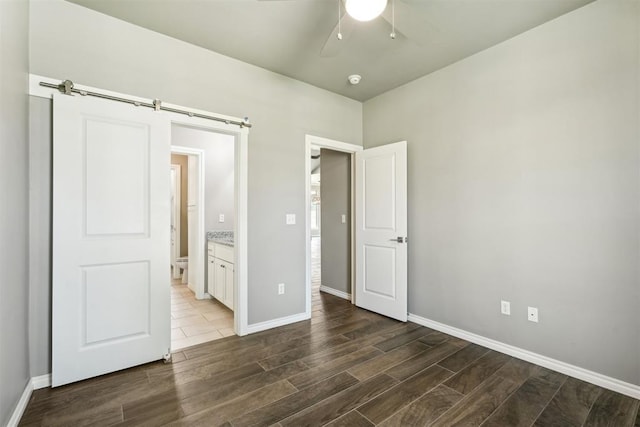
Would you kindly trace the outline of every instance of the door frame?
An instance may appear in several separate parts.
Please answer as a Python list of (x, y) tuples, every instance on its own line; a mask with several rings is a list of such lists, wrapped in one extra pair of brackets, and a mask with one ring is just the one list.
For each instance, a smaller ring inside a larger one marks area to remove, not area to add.
[[(234, 328), (237, 335), (242, 336), (248, 334), (248, 233), (247, 229), (248, 219), (248, 142), (250, 127), (240, 127), (231, 123), (219, 122), (173, 112), (161, 111), (170, 118), (172, 124), (203, 128), (216, 132), (229, 134), (235, 136), (235, 166), (234, 171), (235, 185), (235, 217), (234, 238), (235, 242), (234, 253), (235, 288), (236, 296), (235, 303)], [(53, 93), (59, 93), (58, 89), (42, 86), (39, 82), (46, 82), (57, 86), (63, 79), (33, 74), (29, 74), (29, 95), (48, 99), (52, 99)], [(132, 99), (142, 102), (148, 102), (148, 99), (130, 94), (113, 91), (102, 88), (79, 84), (75, 84), (76, 88), (88, 91), (99, 92), (117, 97)], [(235, 117), (184, 106), (163, 101), (162, 106), (173, 108), (207, 116), (216, 116), (234, 121), (241, 121), (242, 119)]]
[(172, 273), (173, 279), (177, 279), (176, 272), (177, 268), (175, 264), (176, 259), (180, 257), (181, 249), (181, 245), (180, 241), (181, 235), (181, 225), (180, 227), (181, 219), (181, 181), (182, 175), (181, 166), (178, 164), (171, 164), (171, 170), (174, 171), (175, 178), (174, 199), (174, 204), (172, 208), (175, 220), (174, 229), (175, 227), (175, 241), (174, 246), (172, 249), (172, 265), (173, 271)]
[[(205, 186), (205, 171), (204, 150), (181, 146), (171, 144), (171, 154), (176, 154), (195, 157), (198, 167), (197, 179), (198, 183), (198, 193), (196, 197), (198, 208), (198, 220), (194, 234), (198, 236), (194, 246), (196, 251), (193, 255), (189, 249), (189, 260), (199, 260), (204, 259), (205, 251), (205, 226), (204, 222)], [(192, 284), (196, 299), (204, 299), (208, 297), (205, 291), (205, 273), (206, 263), (203, 262), (202, 268), (195, 270), (189, 265), (188, 271), (196, 277), (196, 283)], [(188, 170), (188, 176), (190, 177), (192, 172)], [(171, 127), (175, 126), (172, 120)], [(197, 266), (200, 267), (200, 262)]]
[[(183, 126), (210, 132), (230, 135), (234, 137), (234, 201), (235, 205), (234, 230), (234, 281), (235, 294), (234, 299), (234, 331), (239, 337), (248, 334), (248, 270), (247, 266), (248, 252), (247, 247), (248, 237), (247, 233), (248, 213), (248, 139), (249, 129), (245, 127), (240, 128), (234, 125), (195, 117), (191, 117), (178, 114), (171, 114), (171, 126)], [(207, 265), (205, 258), (206, 241), (204, 221), (204, 188), (205, 184), (204, 161), (204, 150), (185, 147), (178, 147), (191, 152), (197, 151), (201, 153), (199, 167), (200, 171), (199, 190), (199, 227), (202, 232), (199, 235), (198, 253), (203, 264), (203, 268), (198, 272), (202, 279), (202, 289), (204, 298), (204, 269)], [(176, 146), (172, 145), (172, 151)]]
[[(305, 314), (310, 317), (311, 315), (311, 235), (310, 212), (311, 184), (311, 152), (312, 146), (333, 150), (350, 154), (351, 184), (351, 202), (350, 224), (351, 234), (351, 302), (355, 304), (355, 293), (353, 289), (355, 282), (355, 208), (355, 153), (363, 150), (362, 146), (312, 135), (306, 134), (305, 137), (305, 207), (306, 267), (305, 275), (306, 303)], [(320, 173), (322, 177), (322, 171)]]

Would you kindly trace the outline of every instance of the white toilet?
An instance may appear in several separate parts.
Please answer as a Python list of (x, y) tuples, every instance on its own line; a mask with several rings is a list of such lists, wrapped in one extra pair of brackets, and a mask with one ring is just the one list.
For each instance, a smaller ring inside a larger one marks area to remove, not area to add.
[(176, 267), (182, 270), (182, 281), (180, 281), (184, 284), (188, 284), (188, 257), (181, 257), (176, 259)]

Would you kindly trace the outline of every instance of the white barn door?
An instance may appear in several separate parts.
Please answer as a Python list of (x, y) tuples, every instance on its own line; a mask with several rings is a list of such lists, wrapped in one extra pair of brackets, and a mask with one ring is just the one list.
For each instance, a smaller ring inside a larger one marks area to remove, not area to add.
[(407, 146), (405, 141), (356, 152), (355, 182), (356, 198), (355, 206), (356, 214), (356, 274), (355, 305), (401, 321), (407, 321)]
[(53, 299), (52, 385), (57, 386), (160, 359), (170, 351), (170, 122), (163, 113), (126, 104), (95, 98), (55, 94), (53, 104)]

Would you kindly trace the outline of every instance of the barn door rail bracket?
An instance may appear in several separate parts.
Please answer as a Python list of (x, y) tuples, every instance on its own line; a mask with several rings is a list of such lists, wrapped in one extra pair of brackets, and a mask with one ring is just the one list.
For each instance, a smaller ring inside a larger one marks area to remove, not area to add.
[(66, 95), (78, 94), (82, 96), (91, 96), (104, 99), (126, 103), (139, 107), (145, 107), (153, 109), (156, 111), (164, 111), (186, 115), (190, 117), (196, 117), (239, 126), (241, 128), (250, 128), (253, 126), (248, 121), (247, 116), (242, 121), (219, 117), (181, 109), (163, 106), (161, 99), (155, 99), (150, 102), (143, 102), (136, 100), (110, 95), (93, 91), (81, 90), (74, 87), (74, 83), (70, 80), (65, 80), (58, 84), (40, 81), (39, 85), (45, 87), (57, 89), (62, 93)]

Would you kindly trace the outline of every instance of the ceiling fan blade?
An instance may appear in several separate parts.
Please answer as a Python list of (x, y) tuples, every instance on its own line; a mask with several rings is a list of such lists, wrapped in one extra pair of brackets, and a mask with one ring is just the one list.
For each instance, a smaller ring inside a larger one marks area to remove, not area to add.
[[(352, 18), (348, 14), (344, 13), (340, 19), (340, 25), (336, 24), (333, 30), (329, 35), (320, 53), (320, 57), (332, 57), (337, 55), (342, 48), (343, 43), (348, 39), (354, 27)], [(339, 26), (342, 36), (342, 40), (338, 39), (338, 34)]]
[(410, 5), (400, 0), (391, 0), (387, 6), (382, 15), (385, 20), (391, 25), (392, 21), (392, 6), (391, 1), (393, 1), (395, 9), (395, 26), (396, 32), (399, 32), (414, 43), (420, 45), (436, 42), (439, 38), (440, 31), (430, 22), (426, 19), (424, 14), (412, 9), (416, 5)]

